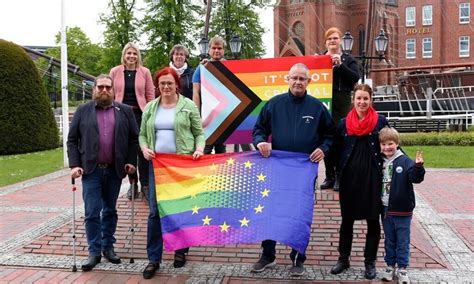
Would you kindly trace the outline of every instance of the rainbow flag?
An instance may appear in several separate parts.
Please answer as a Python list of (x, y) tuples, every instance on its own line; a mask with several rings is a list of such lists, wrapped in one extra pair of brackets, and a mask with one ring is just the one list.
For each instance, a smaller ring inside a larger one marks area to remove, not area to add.
[(285, 244), (304, 254), (309, 241), (313, 213), (314, 197), (314, 186), (317, 175), (318, 164), (310, 162), (308, 154), (272, 150), (270, 158), (263, 158), (258, 151), (212, 155), (206, 155), (195, 161), (189, 155), (157, 154), (153, 162), (155, 182), (150, 181), (155, 187), (159, 211), (165, 248), (168, 251), (200, 245), (247, 244), (271, 239)]
[(252, 143), (252, 131), (259, 113), (266, 102), (274, 96), (288, 91), (288, 72), (295, 63), (304, 63), (310, 70), (310, 82), (307, 88), (308, 94), (317, 98), (331, 111), (332, 107), (332, 90), (333, 72), (331, 59), (329, 55), (315, 56), (286, 57), (261, 59), (227, 60), (215, 62), (211, 61), (201, 67), (201, 86), (203, 127), (208, 144), (214, 144), (214, 142), (229, 144), (243, 144)]

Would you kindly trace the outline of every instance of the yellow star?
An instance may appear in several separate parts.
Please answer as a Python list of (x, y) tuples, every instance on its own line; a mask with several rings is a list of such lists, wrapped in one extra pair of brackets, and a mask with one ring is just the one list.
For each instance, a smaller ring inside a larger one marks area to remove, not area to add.
[(264, 176), (261, 172), (261, 174), (257, 176), (259, 182), (260, 181), (265, 181), (266, 176)]
[(231, 158), (227, 160), (227, 164), (230, 165), (234, 165), (235, 160)]
[(249, 168), (250, 169), (254, 164), (249, 161), (247, 161), (244, 163), (245, 167), (245, 168)]
[(208, 217), (210, 216), (206, 215), (206, 216), (203, 220), (202, 218), (203, 224), (204, 225), (210, 225), (210, 221), (213, 219)]
[(201, 208), (200, 207), (199, 208), (196, 204), (193, 209), (192, 207), (192, 215), (200, 213), (197, 211)]
[(208, 168), (212, 171), (213, 171), (217, 170), (218, 166), (214, 164), (213, 164)]
[(261, 192), (262, 196), (262, 199), (264, 197), (268, 197), (270, 192), (271, 191), (265, 188), (264, 191)]
[(263, 211), (264, 206), (261, 206), (259, 203), (258, 207), (254, 208), (256, 215), (258, 213), (262, 213)]
[(245, 217), (241, 220), (238, 221), (241, 223), (241, 227), (245, 226), (248, 227), (248, 223), (251, 221), (245, 218), (247, 217)]
[(230, 227), (230, 225), (227, 225), (225, 221), (222, 225), (219, 225), (220, 229), (221, 227), (221, 232), (228, 232), (228, 231)]

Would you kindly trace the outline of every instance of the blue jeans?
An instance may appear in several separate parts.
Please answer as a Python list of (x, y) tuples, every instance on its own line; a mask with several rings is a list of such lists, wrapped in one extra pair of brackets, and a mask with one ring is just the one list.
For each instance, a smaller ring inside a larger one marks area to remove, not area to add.
[[(396, 263), (399, 268), (406, 267), (409, 265), (410, 245), (410, 235), (411, 231), (410, 228), (411, 224), (412, 216), (394, 216), (385, 214), (382, 221), (385, 235), (385, 262), (390, 266), (395, 266)], [(384, 207), (385, 211), (388, 208)]]
[[(157, 204), (156, 193), (155, 181), (153, 168), (151, 162), (149, 162), (149, 183), (150, 187), (149, 194), (149, 213), (147, 227), (147, 253), (149, 261), (155, 263), (160, 263), (162, 258), (163, 250), (163, 241), (161, 223)], [(184, 254), (188, 252), (189, 248), (185, 248), (176, 251), (175, 253), (180, 254)]]
[(114, 235), (116, 230), (118, 218), (116, 209), (116, 205), (121, 185), (122, 179), (118, 177), (114, 165), (106, 168), (96, 168), (92, 173), (82, 176), (83, 196), (85, 212), (85, 224), (89, 255), (94, 256), (101, 256), (101, 251), (111, 249), (116, 241)]

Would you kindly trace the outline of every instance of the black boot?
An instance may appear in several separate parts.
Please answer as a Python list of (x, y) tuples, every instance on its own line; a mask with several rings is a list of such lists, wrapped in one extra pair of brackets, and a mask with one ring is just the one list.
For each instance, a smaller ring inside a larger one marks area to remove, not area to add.
[(350, 265), (349, 258), (347, 257), (340, 256), (336, 264), (331, 270), (331, 274), (335, 274), (336, 275), (341, 273), (346, 269), (350, 267)]
[(326, 189), (330, 189), (333, 188), (335, 181), (336, 180), (332, 177), (326, 177), (326, 178), (322, 184), (321, 183), (320, 189), (322, 190)]
[(335, 191), (339, 191), (340, 181), (340, 175), (336, 175), (333, 189)]
[(159, 262), (155, 263), (151, 262), (150, 261), (143, 272), (143, 278), (146, 279), (150, 279), (155, 275), (156, 271), (158, 271), (160, 266)]
[(365, 273), (364, 275), (366, 279), (374, 279), (376, 276), (376, 272), (375, 261), (367, 261), (366, 259), (365, 264)]
[(81, 268), (84, 272), (92, 270), (95, 266), (101, 262), (101, 257), (100, 255), (98, 256), (89, 256), (87, 260), (82, 266)]
[(115, 253), (113, 248), (107, 250), (105, 250), (102, 252), (105, 258), (110, 262), (114, 264), (118, 264), (122, 262), (121, 261), (119, 257)]

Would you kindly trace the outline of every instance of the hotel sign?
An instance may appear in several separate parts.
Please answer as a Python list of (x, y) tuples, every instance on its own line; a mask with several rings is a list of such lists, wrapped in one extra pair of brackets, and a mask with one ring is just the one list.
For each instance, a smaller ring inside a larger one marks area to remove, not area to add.
[(406, 35), (420, 35), (427, 34), (431, 33), (431, 29), (428, 27), (424, 27), (422, 28), (407, 28), (406, 31)]

